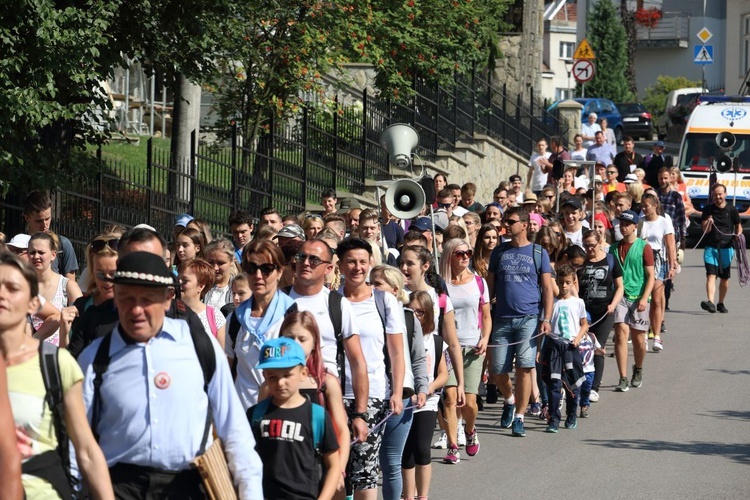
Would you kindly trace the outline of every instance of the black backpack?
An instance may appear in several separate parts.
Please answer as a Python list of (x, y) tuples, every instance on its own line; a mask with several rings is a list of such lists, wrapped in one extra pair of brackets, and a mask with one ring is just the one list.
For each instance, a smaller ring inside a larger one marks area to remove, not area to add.
[[(94, 390), (92, 405), (92, 422), (91, 427), (97, 442), (100, 436), (97, 429), (100, 418), (102, 405), (100, 391), (104, 374), (108, 368), (110, 360), (109, 354), (112, 335), (112, 330), (104, 336), (95, 356), (92, 365), (95, 377), (93, 382)], [(197, 357), (203, 373), (204, 384), (203, 389), (208, 395), (208, 386), (213, 377), (217, 367), (214, 348), (210, 338), (203, 329), (189, 328), (190, 333)], [(209, 401), (203, 437), (198, 455), (202, 455), (205, 452), (212, 420), (212, 414)], [(187, 320), (187, 309), (183, 301), (174, 300), (174, 318)]]
[(69, 438), (66, 427), (64, 397), (59, 366), (59, 348), (53, 344), (42, 341), (39, 347), (40, 368), (45, 388), (45, 395), (44, 399), (51, 411), (53, 424), (58, 443), (57, 449), (33, 457), (24, 463), (22, 467), (23, 473), (39, 477), (49, 482), (62, 498), (71, 498), (72, 492), (77, 490), (79, 482), (77, 478), (72, 475), (70, 469)]

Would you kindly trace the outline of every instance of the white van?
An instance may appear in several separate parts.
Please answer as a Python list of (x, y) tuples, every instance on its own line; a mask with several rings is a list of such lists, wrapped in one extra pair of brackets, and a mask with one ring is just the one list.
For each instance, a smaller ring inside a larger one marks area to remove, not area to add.
[(672, 123), (668, 113), (670, 109), (677, 105), (678, 98), (683, 95), (701, 93), (708, 93), (710, 90), (699, 87), (695, 87), (691, 88), (685, 88), (674, 90), (668, 93), (665, 101), (664, 110), (656, 124), (656, 130), (659, 140), (664, 140)]
[[(709, 187), (709, 175), (713, 172), (717, 172), (717, 182), (727, 186), (727, 201), (735, 205), (741, 216), (744, 231), (750, 230), (750, 97), (740, 96), (703, 96), (689, 118), (681, 144), (678, 159), (674, 162), (680, 169), (686, 184), (687, 193), (697, 211), (702, 211), (708, 203)], [(717, 135), (723, 132), (729, 132), (734, 135), (736, 142), (732, 148), (720, 148), (717, 142)], [(700, 236), (700, 213), (692, 215), (689, 230), (691, 236)], [(720, 170), (722, 160), (726, 166), (723, 173), (716, 169), (718, 162)]]

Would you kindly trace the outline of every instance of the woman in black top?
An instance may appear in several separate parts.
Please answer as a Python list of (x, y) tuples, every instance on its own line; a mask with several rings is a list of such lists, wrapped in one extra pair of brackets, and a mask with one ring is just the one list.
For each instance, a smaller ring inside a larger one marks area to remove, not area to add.
[(595, 373), (592, 385), (591, 400), (598, 401), (598, 393), (602, 377), (604, 366), (605, 347), (609, 336), (613, 328), (614, 320), (613, 312), (623, 296), (624, 290), (622, 271), (616, 259), (603, 251), (601, 235), (594, 230), (586, 230), (583, 234), (583, 242), (587, 257), (582, 267), (578, 270), (579, 296), (585, 303), (587, 311), (591, 317), (589, 332), (595, 336), (601, 347), (596, 350), (594, 359)]

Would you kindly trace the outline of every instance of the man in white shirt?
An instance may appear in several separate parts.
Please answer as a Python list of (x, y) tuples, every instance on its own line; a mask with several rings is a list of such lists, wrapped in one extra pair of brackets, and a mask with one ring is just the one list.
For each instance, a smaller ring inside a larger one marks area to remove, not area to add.
[(588, 115), (588, 119), (587, 123), (582, 124), (581, 133), (582, 137), (584, 140), (584, 146), (587, 148), (591, 146), (595, 143), (595, 136), (596, 132), (601, 132), (601, 128), (597, 121), (597, 114), (592, 112)]
[[(343, 350), (351, 367), (351, 382), (354, 388), (355, 412), (363, 415), (367, 410), (369, 388), (366, 361), (362, 350), (351, 304), (344, 298), (340, 298), (341, 306), (340, 316), (341, 332), (335, 332), (332, 319), (335, 313), (329, 310), (329, 290), (324, 287), (325, 276), (332, 271), (333, 250), (324, 242), (316, 239), (304, 242), (294, 259), (295, 282), (289, 294), (295, 301), (299, 311), (310, 311), (315, 317), (319, 327), (321, 336), (321, 351), (327, 371), (340, 376), (344, 374), (344, 368), (337, 359), (339, 341), (343, 346)], [(368, 431), (367, 423), (361, 418), (352, 418), (353, 436), (361, 441), (366, 439)]]
[(547, 151), (547, 142), (545, 138), (540, 138), (536, 144), (536, 150), (532, 155), (528, 166), (527, 183), (528, 188), (535, 194), (539, 196), (542, 190), (547, 183), (547, 170), (540, 164), (539, 159), (541, 158), (547, 160), (552, 153)]

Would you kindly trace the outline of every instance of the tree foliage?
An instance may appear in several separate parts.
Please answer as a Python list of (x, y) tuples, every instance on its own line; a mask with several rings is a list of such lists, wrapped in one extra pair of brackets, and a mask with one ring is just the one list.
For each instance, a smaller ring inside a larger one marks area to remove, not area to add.
[(666, 97), (671, 91), (686, 88), (701, 88), (701, 82), (690, 80), (684, 77), (671, 77), (662, 75), (657, 77), (656, 82), (652, 85), (646, 88), (643, 103), (649, 112), (655, 117), (662, 115), (668, 110), (664, 109)]
[(77, 147), (101, 141), (106, 136), (104, 115), (111, 105), (99, 82), (111, 71), (111, 66), (101, 59), (101, 49), (108, 43), (108, 34), (117, 4), (104, 0), (71, 1), (37, 0), (18, 0), (3, 3), (3, 13), (0, 17), (0, 158), (0, 178), (23, 187), (45, 187), (58, 184), (71, 167), (66, 160)]
[(624, 102), (632, 100), (634, 96), (630, 90), (628, 79), (625, 71), (628, 66), (627, 41), (627, 34), (615, 7), (611, 1), (598, 1), (587, 17), (587, 38), (596, 55), (596, 75), (591, 81), (586, 83), (586, 96), (606, 98), (616, 102)]

